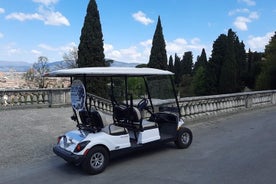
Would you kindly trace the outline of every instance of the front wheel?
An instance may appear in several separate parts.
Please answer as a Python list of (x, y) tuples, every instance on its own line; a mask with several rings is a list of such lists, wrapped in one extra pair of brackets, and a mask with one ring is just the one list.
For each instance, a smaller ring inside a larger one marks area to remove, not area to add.
[(98, 174), (104, 171), (109, 161), (109, 156), (108, 152), (104, 147), (100, 146), (96, 146), (96, 147), (91, 148), (89, 152), (84, 160), (82, 164), (83, 169), (90, 174)]
[(188, 148), (192, 142), (193, 138), (193, 136), (192, 131), (188, 128), (184, 127), (180, 127), (178, 131), (177, 132), (177, 136), (175, 142), (175, 143), (177, 147), (177, 148), (182, 149)]

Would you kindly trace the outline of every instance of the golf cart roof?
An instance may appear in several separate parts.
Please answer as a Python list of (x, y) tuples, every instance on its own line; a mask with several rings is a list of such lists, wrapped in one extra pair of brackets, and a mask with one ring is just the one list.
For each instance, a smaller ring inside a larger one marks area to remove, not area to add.
[(148, 76), (169, 75), (174, 75), (172, 72), (158, 69), (150, 68), (141, 68), (121, 67), (84, 67), (86, 68), (82, 68), (64, 69), (51, 72), (50, 72), (44, 75), (44, 77), (64, 77), (85, 76), (106, 76), (104, 77), (113, 76)]

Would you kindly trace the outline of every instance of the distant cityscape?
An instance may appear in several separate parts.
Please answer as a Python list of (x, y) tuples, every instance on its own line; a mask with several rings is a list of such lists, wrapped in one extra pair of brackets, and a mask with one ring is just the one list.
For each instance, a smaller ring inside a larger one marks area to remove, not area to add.
[[(32, 67), (32, 63), (24, 62), (16, 62), (4, 61), (0, 61), (0, 90), (7, 89), (31, 89), (35, 88), (35, 84), (24, 79), (24, 74)], [(67, 87), (70, 85), (68, 79), (55, 78), (53, 79), (48, 79), (48, 84), (50, 84), (46, 87), (54, 88)], [(118, 61), (114, 61), (111, 66), (112, 67), (134, 67), (140, 64), (141, 63), (127, 63)], [(58, 62), (53, 62), (49, 63), (49, 66), (51, 70), (53, 70), (57, 69), (56, 65), (59, 65), (61, 61), (56, 61)]]
[[(12, 70), (18, 72), (25, 72), (32, 67), (32, 63), (20, 61), (15, 62), (7, 61), (0, 61), (0, 72), (8, 72)], [(129, 63), (118, 61), (114, 61), (111, 65), (111, 67), (134, 67), (142, 63)], [(54, 62), (49, 62), (49, 66), (51, 70), (54, 70), (58, 67), (56, 67), (58, 64), (59, 66), (62, 61), (58, 61)]]

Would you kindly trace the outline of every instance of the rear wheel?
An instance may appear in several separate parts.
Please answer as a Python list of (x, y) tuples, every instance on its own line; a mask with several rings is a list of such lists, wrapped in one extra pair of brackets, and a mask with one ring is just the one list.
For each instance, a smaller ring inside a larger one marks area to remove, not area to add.
[(84, 160), (82, 164), (83, 169), (90, 174), (98, 174), (104, 171), (109, 161), (109, 154), (107, 150), (104, 147), (100, 146), (96, 146), (92, 148), (91, 148), (89, 152)]
[(177, 132), (177, 136), (175, 142), (175, 143), (177, 147), (177, 148), (184, 149), (189, 147), (192, 142), (193, 138), (193, 135), (190, 129), (185, 127), (180, 127), (178, 131)]

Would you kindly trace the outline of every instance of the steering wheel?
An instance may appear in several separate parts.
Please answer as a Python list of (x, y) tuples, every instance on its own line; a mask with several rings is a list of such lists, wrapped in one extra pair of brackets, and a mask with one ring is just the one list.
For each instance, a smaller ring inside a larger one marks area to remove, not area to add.
[(153, 112), (151, 110), (151, 106), (148, 106), (148, 99), (147, 98), (143, 98), (138, 104), (137, 106), (140, 111), (144, 110), (148, 111), (152, 116)]
[(138, 104), (137, 106), (140, 111), (143, 111), (141, 110), (146, 109), (148, 102), (149, 101), (145, 98), (143, 98)]

